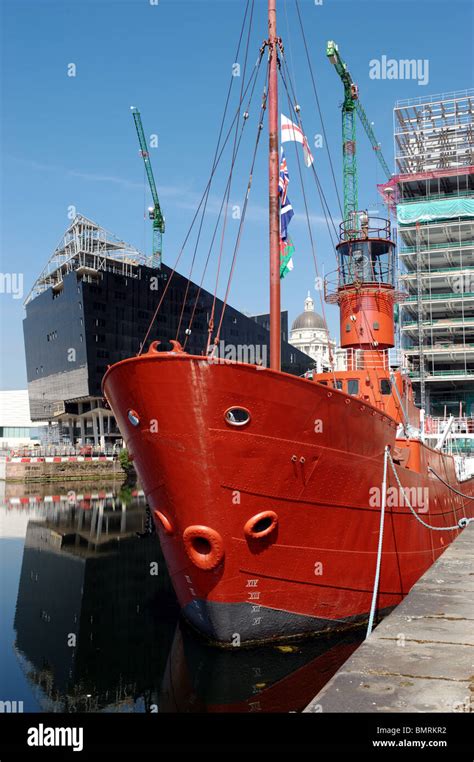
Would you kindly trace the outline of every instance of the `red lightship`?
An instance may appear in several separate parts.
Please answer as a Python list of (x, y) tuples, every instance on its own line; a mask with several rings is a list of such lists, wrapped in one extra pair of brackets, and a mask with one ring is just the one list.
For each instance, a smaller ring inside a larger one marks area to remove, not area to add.
[[(104, 376), (103, 391), (117, 419), (155, 519), (169, 571), (185, 618), (210, 640), (225, 646), (284, 638), (344, 628), (367, 620), (373, 596), (382, 508), (386, 504), (376, 610), (381, 614), (395, 607), (456, 536), (473, 512), (474, 480), (459, 481), (453, 457), (425, 444), (408, 374), (390, 368), (389, 351), (394, 345), (393, 304), (402, 297), (395, 287), (395, 249), (389, 223), (359, 214), (342, 224), (337, 251), (337, 283), (333, 289), (326, 283), (326, 299), (340, 306), (341, 347), (346, 350), (346, 369), (300, 379), (280, 371), (280, 238), (278, 124), (276, 0), (269, 0), (269, 88), (268, 93), (270, 273), (270, 368), (186, 353), (176, 341), (171, 351), (160, 351), (159, 342), (152, 342), (147, 352), (113, 365)], [(387, 473), (386, 491), (383, 486), (384, 465)]]

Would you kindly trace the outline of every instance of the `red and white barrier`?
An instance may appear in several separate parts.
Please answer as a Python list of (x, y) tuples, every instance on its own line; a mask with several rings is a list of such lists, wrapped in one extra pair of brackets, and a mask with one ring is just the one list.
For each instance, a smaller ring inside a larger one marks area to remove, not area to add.
[[(118, 495), (110, 492), (100, 491), (95, 493), (85, 494), (76, 493), (72, 490), (68, 495), (51, 495), (41, 496), (37, 495), (24, 497), (12, 497), (5, 500), (8, 505), (35, 505), (41, 503), (50, 504), (55, 503), (68, 502), (71, 504), (82, 501), (90, 501), (102, 499), (112, 499)], [(131, 493), (132, 497), (139, 498), (145, 497), (143, 490), (133, 490)]]
[(44, 462), (49, 463), (53, 462), (56, 463), (72, 462), (109, 461), (113, 461), (115, 457), (102, 455), (103, 456), (56, 456), (34, 457), (7, 457), (6, 462), (23, 463), (40, 463)]

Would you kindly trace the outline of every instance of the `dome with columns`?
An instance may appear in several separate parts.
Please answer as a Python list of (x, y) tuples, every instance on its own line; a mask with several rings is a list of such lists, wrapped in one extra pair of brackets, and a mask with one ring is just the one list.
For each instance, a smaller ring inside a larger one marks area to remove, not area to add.
[(314, 302), (309, 292), (304, 304), (304, 310), (294, 321), (292, 325), (291, 331), (302, 329), (321, 329), (326, 330), (324, 318), (314, 311)]
[(314, 301), (309, 292), (304, 304), (304, 311), (296, 318), (292, 324), (289, 339), (289, 343), (311, 357), (315, 365), (316, 372), (320, 373), (330, 369), (330, 350), (334, 353), (336, 343), (330, 339), (329, 333), (324, 320), (314, 309)]

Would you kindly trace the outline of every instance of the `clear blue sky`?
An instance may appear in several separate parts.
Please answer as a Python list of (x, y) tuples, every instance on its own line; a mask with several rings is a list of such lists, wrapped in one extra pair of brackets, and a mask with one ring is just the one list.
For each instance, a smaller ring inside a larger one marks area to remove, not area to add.
[[(173, 263), (209, 173), (244, 7), (244, 0), (161, 0), (156, 7), (147, 0), (2, 0), (2, 17), (1, 272), (23, 272), (25, 297), (68, 224), (67, 212), (70, 205), (137, 247), (150, 253), (151, 229), (143, 214), (150, 197), (144, 190), (144, 175), (129, 106), (140, 107), (146, 134), (158, 133), (160, 147), (150, 153), (167, 224), (164, 246), (164, 261)], [(321, 6), (310, 0), (299, 0), (338, 181), (342, 187), (340, 127), (341, 83), (325, 55), (326, 40), (335, 39), (360, 89), (360, 98), (373, 125), (389, 166), (393, 168), (392, 110), (395, 100), (471, 88), (473, 68), (472, 3), (462, 0), (391, 0), (363, 1), (325, 0)], [(261, 145), (249, 212), (229, 301), (238, 308), (253, 313), (268, 311), (265, 135)], [(300, 311), (314, 276), (294, 151), (287, 146), (291, 199), (297, 215), (290, 228), (296, 246), (295, 269), (283, 282), (282, 301), (292, 320)], [(294, 0), (280, 1), (279, 27), (294, 74), (305, 129), (310, 139), (321, 130), (295, 13)], [(0, 293), (2, 358), (1, 389), (26, 386), (22, 327), (23, 301)], [(429, 82), (369, 79), (369, 60), (383, 56), (398, 59), (429, 59)], [(384, 176), (359, 125), (360, 206), (381, 209), (375, 186)], [(305, 176), (320, 269), (334, 270), (335, 260), (309, 170)], [(260, 78), (232, 193), (232, 203), (241, 203), (247, 179), (262, 83)], [(266, 32), (266, 0), (256, 0), (249, 61), (252, 66)], [(315, 162), (337, 223), (339, 216), (325, 150), (315, 149)], [(208, 232), (224, 185), (222, 172), (212, 193)], [(226, 253), (228, 263), (236, 229), (236, 221), (229, 220)], [(199, 278), (210, 238), (206, 234), (194, 275)], [(337, 331), (337, 312), (332, 307), (327, 310), (332, 334)], [(192, 250), (190, 246), (178, 269), (187, 273)], [(67, 77), (68, 63), (77, 65), (77, 77)]]

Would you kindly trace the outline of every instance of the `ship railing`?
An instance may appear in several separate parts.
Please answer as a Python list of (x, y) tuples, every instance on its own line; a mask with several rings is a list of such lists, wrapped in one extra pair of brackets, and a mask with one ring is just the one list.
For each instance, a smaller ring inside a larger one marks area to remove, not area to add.
[(393, 268), (389, 265), (379, 265), (376, 273), (370, 264), (361, 269), (354, 265), (341, 266), (329, 273), (324, 279), (323, 285), (325, 302), (332, 304), (339, 304), (348, 291), (355, 289), (375, 289), (385, 292), (392, 286), (392, 296), (394, 303), (405, 301), (408, 295), (404, 288), (404, 284), (399, 284), (394, 277)]
[[(450, 434), (457, 434), (474, 435), (474, 416), (455, 417), (450, 430)], [(425, 434), (435, 436), (441, 435), (444, 431), (448, 423), (448, 419), (443, 417), (426, 416), (424, 430)]]
[(354, 212), (350, 219), (343, 221), (339, 226), (339, 238), (340, 242), (364, 239), (376, 239), (391, 240), (391, 225), (389, 220), (368, 215), (363, 218), (364, 212)]
[(400, 350), (395, 348), (379, 350), (368, 350), (349, 348), (347, 349), (338, 349), (335, 355), (335, 360), (336, 370), (353, 370), (378, 369), (388, 371), (392, 369), (401, 367), (403, 358)]

